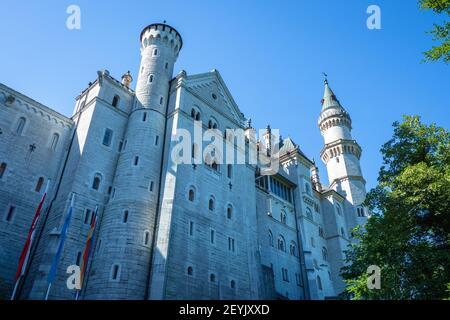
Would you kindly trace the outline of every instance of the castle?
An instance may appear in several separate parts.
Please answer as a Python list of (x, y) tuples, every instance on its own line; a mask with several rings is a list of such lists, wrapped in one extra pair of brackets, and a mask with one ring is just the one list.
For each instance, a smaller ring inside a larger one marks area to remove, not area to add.
[[(273, 142), (269, 126), (263, 139), (257, 142), (259, 149), (278, 143), (279, 170), (264, 176), (256, 164), (174, 164), (171, 155), (176, 144), (172, 138), (177, 129), (194, 130), (194, 123), (202, 123), (202, 130), (213, 129), (223, 132), (227, 129), (242, 129), (249, 144), (253, 129), (236, 104), (217, 70), (193, 76), (182, 71), (173, 77), (174, 64), (183, 45), (181, 36), (174, 28), (164, 23), (156, 23), (145, 27), (140, 36), (141, 60), (135, 92), (130, 86), (133, 80), (128, 71), (119, 82), (105, 70), (77, 97), (73, 116), (67, 117), (0, 83), (0, 289), (4, 299), (10, 297), (20, 254), (47, 179), (51, 182), (28, 262), (29, 266), (18, 291), (18, 299), (44, 299), (47, 287), (47, 276), (61, 233), (61, 228), (70, 202), (71, 194), (75, 194), (73, 214), (55, 280), (48, 299), (74, 299), (74, 292), (67, 287), (67, 266), (80, 263), (94, 208), (98, 206), (99, 215), (90, 262), (80, 299), (323, 299), (337, 297), (345, 287), (339, 272), (344, 264), (344, 252), (351, 241), (350, 230), (366, 221), (369, 212), (362, 206), (365, 196), (365, 183), (360, 166), (361, 148), (351, 135), (352, 122), (349, 113), (342, 107), (326, 80), (318, 126), (325, 142), (319, 156), (327, 167), (329, 187), (321, 183), (316, 165), (291, 138)], [(192, 144), (192, 158), (200, 146)]]

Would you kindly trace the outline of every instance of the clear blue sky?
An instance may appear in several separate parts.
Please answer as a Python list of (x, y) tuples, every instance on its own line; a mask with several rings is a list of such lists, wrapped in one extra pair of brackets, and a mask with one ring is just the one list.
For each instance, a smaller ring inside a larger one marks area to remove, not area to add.
[[(175, 68), (175, 73), (184, 68), (189, 74), (205, 72), (215, 68), (219, 70), (243, 113), (252, 117), (254, 126), (262, 129), (269, 121), (273, 128), (282, 128), (282, 135), (292, 137), (309, 157), (318, 159), (323, 143), (317, 124), (323, 90), (322, 70), (328, 73), (330, 85), (345, 108), (350, 112), (353, 122), (353, 134), (363, 148), (362, 166), (369, 188), (375, 185), (381, 161), (380, 146), (392, 136), (392, 121), (401, 119), (403, 114), (420, 114), (425, 122), (433, 122), (450, 129), (449, 67), (442, 63), (421, 63), (422, 53), (432, 45), (431, 37), (425, 33), (439, 17), (430, 12), (419, 11), (416, 0), (388, 1), (375, 0), (317, 1), (187, 1), (59, 1), (1, 1), (0, 20), (0, 82), (5, 84), (66, 115), (72, 114), (75, 96), (96, 78), (96, 70), (107, 69), (118, 79), (128, 69), (135, 75), (140, 63), (139, 33), (148, 24), (165, 20), (182, 34), (184, 45)], [(370, 30), (366, 28), (366, 9), (371, 3), (381, 7), (382, 30)], [(65, 25), (67, 16), (66, 9), (71, 3), (81, 7), (81, 30), (68, 30)], [(327, 181), (325, 169), (320, 165), (322, 180)]]

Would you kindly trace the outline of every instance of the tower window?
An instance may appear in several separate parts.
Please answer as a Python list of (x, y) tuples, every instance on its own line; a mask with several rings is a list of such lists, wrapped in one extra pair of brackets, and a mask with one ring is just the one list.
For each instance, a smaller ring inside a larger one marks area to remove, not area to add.
[(317, 285), (319, 290), (322, 291), (323, 289), (322, 282), (320, 276), (317, 276)]
[(113, 98), (112, 102), (112, 106), (114, 107), (118, 107), (119, 101), (120, 101), (120, 97), (117, 95), (116, 94)]
[(231, 280), (230, 283), (230, 287), (231, 289), (235, 289), (236, 285), (234, 280)]
[(286, 251), (286, 247), (284, 238), (280, 235), (278, 239), (278, 248), (279, 250), (284, 252)]
[(273, 235), (271, 231), (269, 230), (268, 236), (269, 240), (269, 244), (272, 248), (274, 246), (273, 237)]
[(194, 236), (194, 226), (195, 226), (193, 221), (190, 221), (189, 224), (189, 236), (192, 236), (190, 237)]
[(193, 276), (193, 267), (191, 266), (190, 265), (187, 269), (187, 275), (192, 276)]
[(86, 209), (85, 211), (84, 220), (84, 224), (90, 224), (92, 220), (92, 211), (90, 209)]
[(154, 182), (152, 181), (150, 181), (149, 186), (149, 191), (152, 192), (153, 192), (154, 186)]
[(214, 211), (215, 207), (214, 198), (211, 197), (209, 200), (208, 204), (208, 208), (210, 211)]
[(292, 256), (296, 256), (297, 246), (296, 248), (296, 243), (293, 241), (291, 241), (290, 248), (290, 253)]
[(97, 173), (94, 177), (92, 185), (92, 189), (97, 190), (99, 190), (101, 181), (101, 176), (98, 174)]
[(159, 136), (155, 136), (155, 146), (158, 146), (159, 142)]
[(230, 237), (228, 237), (228, 250), (232, 252), (235, 252), (235, 239)]
[(328, 259), (328, 253), (326, 248), (324, 246), (322, 249), (322, 256), (324, 261), (327, 261)]
[(167, 61), (165, 64), (165, 69), (169, 69), (168, 68), (169, 65)]
[(104, 134), (103, 140), (102, 143), (103, 145), (108, 147), (110, 146), (112, 141), (113, 131), (111, 129), (107, 128), (106, 127)]
[(233, 209), (231, 205), (230, 204), (227, 208), (227, 217), (228, 219), (232, 219), (233, 215)]
[(286, 268), (282, 268), (282, 277), (283, 281), (287, 282), (289, 281), (288, 276), (288, 270)]
[(227, 166), (227, 176), (230, 180), (232, 177), (232, 166), (233, 165), (229, 164)]
[(7, 222), (12, 222), (13, 219), (15, 214), (16, 208), (15, 206), (10, 206), (5, 216), (4, 220)]
[(191, 188), (188, 193), (188, 197), (189, 201), (193, 202), (195, 199), (195, 191)]
[(154, 78), (154, 76), (153, 75), (149, 75), (148, 79), (148, 83), (152, 83)]
[(211, 229), (210, 232), (210, 240), (211, 244), (214, 244), (215, 242), (215, 230)]
[(51, 150), (55, 151), (58, 143), (59, 137), (60, 136), (56, 133), (55, 132), (52, 136), (52, 138), (50, 146)]
[(144, 112), (142, 117), (142, 121), (145, 122), (147, 118), (147, 112)]
[(153, 56), (157, 56), (158, 54), (158, 49), (154, 49), (153, 54)]
[(0, 169), (0, 179), (2, 179), (6, 171), (7, 165), (4, 161), (2, 164), (1, 162)]
[(160, 97), (160, 102), (159, 100), (160, 105), (162, 105), (164, 100), (164, 98), (162, 97)]
[(134, 166), (137, 166), (139, 163), (139, 156), (135, 156), (134, 159)]
[(129, 212), (130, 211), (126, 210), (123, 212), (123, 217), (122, 221), (123, 223), (127, 223), (128, 222)]
[(23, 133), (23, 129), (24, 129), (26, 123), (26, 119), (23, 117), (21, 117), (18, 122), (16, 129), (16, 134), (21, 135)]
[(150, 233), (147, 229), (144, 233), (144, 244), (146, 247), (149, 243), (150, 235)]
[(111, 280), (119, 280), (120, 272), (120, 266), (118, 264), (114, 264), (112, 268), (111, 275)]
[(210, 276), (210, 282), (214, 283), (216, 281), (216, 277), (215, 274), (211, 273)]
[(37, 182), (35, 188), (35, 192), (39, 192), (37, 193), (41, 192), (42, 187), (44, 182), (44, 178), (42, 177), (40, 177)]
[(281, 213), (281, 223), (286, 224), (287, 224), (287, 216), (285, 212), (283, 210)]

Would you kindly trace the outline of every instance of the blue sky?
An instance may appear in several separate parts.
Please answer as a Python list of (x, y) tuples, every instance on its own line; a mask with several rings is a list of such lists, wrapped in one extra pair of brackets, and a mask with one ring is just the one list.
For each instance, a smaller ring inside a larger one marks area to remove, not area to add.
[[(351, 115), (353, 122), (353, 135), (363, 148), (362, 167), (369, 188), (375, 186), (381, 161), (380, 146), (392, 136), (392, 122), (401, 119), (403, 114), (420, 114), (425, 122), (433, 122), (450, 129), (449, 67), (442, 63), (421, 63), (422, 53), (434, 43), (426, 32), (439, 17), (430, 12), (419, 11), (416, 0), (383, 1), (379, 0), (313, 1), (233, 1), (148, 1), (43, 1), (1, 0), (0, 21), (1, 33), (0, 68), (1, 82), (66, 115), (71, 115), (76, 95), (95, 79), (97, 70), (108, 69), (117, 79), (128, 69), (135, 75), (140, 63), (139, 36), (141, 29), (151, 23), (165, 20), (182, 34), (184, 45), (175, 68), (175, 73), (182, 69), (192, 74), (218, 69), (243, 113), (253, 119), (254, 127), (263, 128), (270, 122), (272, 128), (281, 128), (282, 135), (292, 137), (309, 157), (318, 160), (323, 141), (317, 126), (323, 87), (322, 71), (328, 72), (330, 85), (341, 102)], [(81, 30), (67, 30), (66, 25), (66, 9), (71, 3), (81, 7)], [(369, 30), (366, 26), (366, 9), (371, 3), (381, 7), (381, 30)], [(320, 164), (322, 180), (327, 181), (325, 168)]]

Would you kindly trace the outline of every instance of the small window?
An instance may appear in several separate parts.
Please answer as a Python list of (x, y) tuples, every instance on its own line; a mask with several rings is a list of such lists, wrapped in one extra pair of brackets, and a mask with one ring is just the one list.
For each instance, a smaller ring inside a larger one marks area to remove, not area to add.
[(195, 199), (195, 191), (192, 189), (190, 189), (188, 193), (188, 197), (189, 201), (193, 202)]
[(232, 177), (232, 166), (233, 165), (229, 164), (227, 166), (227, 176), (230, 180)]
[(310, 239), (311, 246), (314, 248), (315, 248), (315, 239), (316, 238), (312, 237)]
[(162, 105), (164, 100), (164, 98), (162, 97), (160, 97), (159, 104)]
[(99, 190), (101, 182), (101, 178), (99, 174), (96, 174), (93, 180), (92, 187), (92, 189), (97, 190)]
[(165, 64), (165, 69), (168, 69), (169, 65), (167, 61)]
[(230, 287), (231, 289), (235, 289), (236, 285), (235, 281), (233, 280), (231, 280), (230, 283)]
[(155, 143), (154, 141), (155, 146), (158, 146), (159, 142), (159, 136), (155, 136)]
[(152, 83), (154, 79), (154, 75), (149, 75), (148, 79), (148, 83)]
[(328, 259), (328, 255), (327, 250), (324, 246), (322, 249), (322, 256), (324, 261), (327, 261)]
[(228, 219), (232, 219), (233, 217), (233, 209), (231, 205), (230, 204), (227, 208), (227, 217)]
[(217, 100), (217, 95), (214, 93), (212, 93), (212, 98), (215, 100)]
[(142, 121), (145, 122), (147, 118), (147, 112), (144, 112), (142, 117)]
[(1, 162), (0, 169), (0, 179), (2, 179), (5, 174), (7, 166), (7, 165), (4, 161), (2, 164)]
[(287, 224), (287, 217), (286, 212), (282, 211), (281, 214), (281, 223), (286, 224)]
[(21, 135), (23, 133), (23, 129), (24, 129), (26, 123), (26, 119), (23, 117), (21, 117), (18, 122), (16, 129), (16, 134)]
[(336, 158), (336, 162), (339, 163), (340, 162), (339, 157), (338, 155)]
[(129, 212), (130, 211), (126, 210), (123, 212), (122, 222), (125, 223), (127, 223), (128, 222)]
[(123, 140), (121, 140), (118, 145), (118, 152), (121, 152), (123, 148)]
[(281, 236), (279, 236), (278, 241), (278, 249), (281, 251), (285, 252), (286, 250), (286, 246), (284, 238)]
[(210, 232), (210, 240), (211, 244), (215, 244), (215, 230), (211, 229)]
[(59, 139), (59, 135), (56, 133), (55, 132), (52, 136), (52, 138), (50, 146), (51, 150), (55, 151), (56, 150)]
[(119, 280), (120, 272), (120, 266), (118, 264), (114, 264), (112, 268), (111, 276), (111, 280)]
[(187, 275), (192, 276), (193, 276), (193, 267), (191, 266), (190, 265), (187, 269)]
[(345, 232), (343, 227), (342, 226), (340, 230), (341, 232), (341, 236), (344, 237), (345, 237)]
[(214, 211), (215, 207), (214, 198), (211, 197), (208, 202), (208, 208), (210, 211)]
[(11, 222), (13, 221), (16, 209), (16, 207), (14, 206), (10, 206), (5, 216), (5, 221), (7, 222)]
[(134, 159), (134, 166), (137, 166), (139, 163), (139, 156), (135, 156)]
[(287, 282), (289, 281), (288, 276), (288, 270), (286, 268), (282, 268), (282, 277), (283, 281)]
[(42, 187), (44, 182), (44, 178), (42, 177), (40, 177), (37, 182), (35, 188), (35, 192), (39, 192), (37, 193), (41, 192)]
[(84, 224), (90, 224), (92, 220), (92, 211), (90, 209), (86, 209), (85, 211), (84, 220)]
[(214, 283), (216, 281), (216, 277), (215, 274), (211, 273), (210, 276), (210, 282)]
[(293, 241), (291, 241), (290, 248), (290, 254), (293, 256), (297, 256), (297, 250), (296, 243)]
[(234, 239), (230, 237), (228, 237), (228, 250), (232, 252), (235, 252), (235, 239)]
[(147, 246), (149, 244), (150, 236), (150, 230), (149, 232), (148, 230), (144, 232), (144, 241), (143, 241), (145, 246)]
[(107, 195), (111, 195), (113, 187), (111, 186), (109, 186), (108, 189), (107, 193), (109, 194)]
[(113, 131), (111, 129), (107, 128), (105, 130), (103, 139), (102, 144), (109, 147), (110, 146), (112, 141)]
[(112, 106), (114, 107), (118, 107), (118, 106), (120, 99), (118, 95), (115, 95), (113, 98), (112, 102)]
[(80, 266), (82, 253), (79, 251), (78, 250), (76, 257), (75, 265)]
[(211, 166), (211, 167), (214, 171), (218, 171), (219, 170), (219, 166), (218, 165), (214, 160)]
[(154, 49), (153, 54), (153, 56), (157, 56), (158, 54), (158, 49)]
[(154, 186), (154, 181), (150, 181), (149, 186), (149, 191), (152, 192), (153, 192)]
[(194, 228), (195, 226), (193, 221), (190, 221), (189, 224), (189, 236), (194, 236)]

